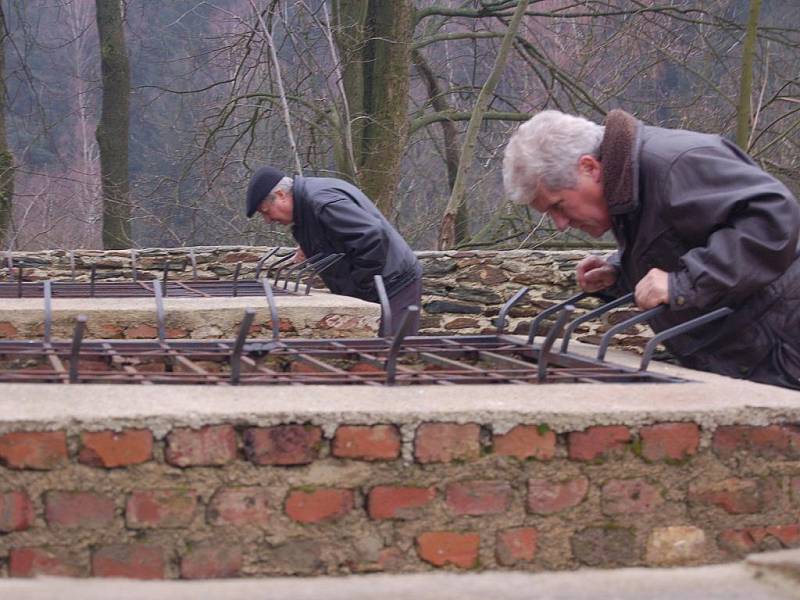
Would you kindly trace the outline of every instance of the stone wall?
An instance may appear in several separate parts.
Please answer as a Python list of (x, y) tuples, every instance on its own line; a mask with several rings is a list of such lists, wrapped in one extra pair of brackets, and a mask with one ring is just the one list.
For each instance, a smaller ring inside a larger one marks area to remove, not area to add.
[[(527, 333), (532, 317), (545, 308), (576, 293), (574, 270), (576, 262), (586, 254), (581, 251), (520, 251), (490, 251), (418, 252), (424, 271), (421, 334), (469, 334), (494, 332), (493, 321), (506, 301), (524, 285), (531, 288), (524, 300), (511, 311), (506, 331)], [(191, 249), (196, 257), (197, 277), (201, 279), (230, 279), (240, 262), (240, 278), (253, 278), (257, 261), (271, 248), (261, 247), (199, 247)], [(137, 250), (135, 259), (140, 278), (160, 278), (166, 266), (170, 278), (187, 279), (193, 277), (188, 248)], [(90, 266), (95, 264), (98, 280), (131, 279), (131, 255), (129, 251), (76, 251), (74, 257), (77, 280), (87, 280)], [(23, 266), (25, 279), (71, 278), (69, 254), (63, 251), (42, 251), (33, 253), (12, 253), (14, 264)], [(631, 315), (630, 309), (623, 309), (611, 313), (604, 322), (589, 324), (578, 329), (576, 339), (595, 343), (609, 326)], [(616, 344), (634, 348), (642, 346), (650, 334), (646, 326), (638, 326), (615, 339)], [(0, 281), (8, 278), (9, 269), (0, 269)]]
[(488, 569), (544, 570), (647, 565), (664, 566), (721, 562), (758, 550), (800, 546), (800, 446), (797, 428), (781, 424), (708, 427), (696, 421), (591, 426), (583, 430), (555, 431), (545, 422), (521, 422), (502, 432), (483, 422), (364, 423), (343, 421), (330, 431), (313, 422), (288, 422), (265, 426), (243, 419), (191, 428), (177, 424), (169, 428), (13, 430), (0, 434), (0, 574), (16, 577), (43, 575), (186, 579), (247, 576)]

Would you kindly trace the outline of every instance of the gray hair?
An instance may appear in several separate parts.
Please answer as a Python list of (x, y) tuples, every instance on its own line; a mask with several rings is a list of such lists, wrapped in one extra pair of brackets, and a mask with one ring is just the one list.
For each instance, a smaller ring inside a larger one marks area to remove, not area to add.
[(274, 202), (275, 198), (276, 192), (281, 191), (287, 191), (292, 189), (293, 185), (293, 178), (286, 176), (279, 180), (278, 182), (264, 200), (263, 202), (269, 204)]
[(514, 203), (525, 204), (531, 201), (541, 186), (554, 190), (572, 188), (577, 182), (579, 157), (588, 154), (598, 158), (600, 145), (606, 128), (587, 119), (548, 109), (539, 113), (521, 125), (511, 138), (506, 148), (503, 163), (503, 180), (506, 194)]

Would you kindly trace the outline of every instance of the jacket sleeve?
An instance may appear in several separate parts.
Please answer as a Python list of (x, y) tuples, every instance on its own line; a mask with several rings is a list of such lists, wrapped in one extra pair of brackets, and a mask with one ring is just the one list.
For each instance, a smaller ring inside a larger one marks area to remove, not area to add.
[(670, 306), (673, 311), (693, 308), (705, 310), (721, 305), (736, 305), (781, 275), (796, 257), (800, 220), (800, 206), (785, 186), (755, 165), (737, 148), (723, 144), (718, 147), (712, 146), (697, 148), (685, 153), (672, 164), (665, 182), (669, 206), (665, 207), (668, 222), (691, 249), (680, 257), (677, 270), (669, 274)]
[(332, 246), (345, 254), (352, 268), (351, 275), (355, 286), (362, 295), (359, 297), (375, 298), (373, 276), (382, 273), (386, 262), (387, 246), (380, 223), (354, 201), (347, 197), (325, 203), (318, 218)]

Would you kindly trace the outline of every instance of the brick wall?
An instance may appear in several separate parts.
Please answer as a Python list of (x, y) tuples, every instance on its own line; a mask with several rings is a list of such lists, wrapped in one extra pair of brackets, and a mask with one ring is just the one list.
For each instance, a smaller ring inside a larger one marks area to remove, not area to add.
[(693, 421), (592, 426), (582, 430), (553, 431), (546, 423), (520, 423), (502, 432), (480, 422), (340, 423), (333, 427), (295, 421), (266, 426), (240, 419), (193, 428), (174, 425), (165, 431), (133, 426), (114, 431), (63, 430), (31, 431), (21, 427), (0, 434), (0, 573), (6, 576), (52, 575), (186, 579), (287, 574), (326, 574), (486, 569), (542, 570), (645, 565), (663, 566), (720, 562), (760, 550), (800, 546), (800, 427), (785, 424), (706, 426)]

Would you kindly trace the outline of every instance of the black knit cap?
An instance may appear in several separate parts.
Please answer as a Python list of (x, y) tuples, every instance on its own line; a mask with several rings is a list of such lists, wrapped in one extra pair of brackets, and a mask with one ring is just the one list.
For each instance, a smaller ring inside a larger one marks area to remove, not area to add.
[(256, 212), (260, 204), (273, 189), (279, 181), (286, 176), (284, 173), (270, 166), (266, 166), (260, 168), (255, 172), (250, 181), (248, 186), (246, 200), (246, 215), (249, 219)]

